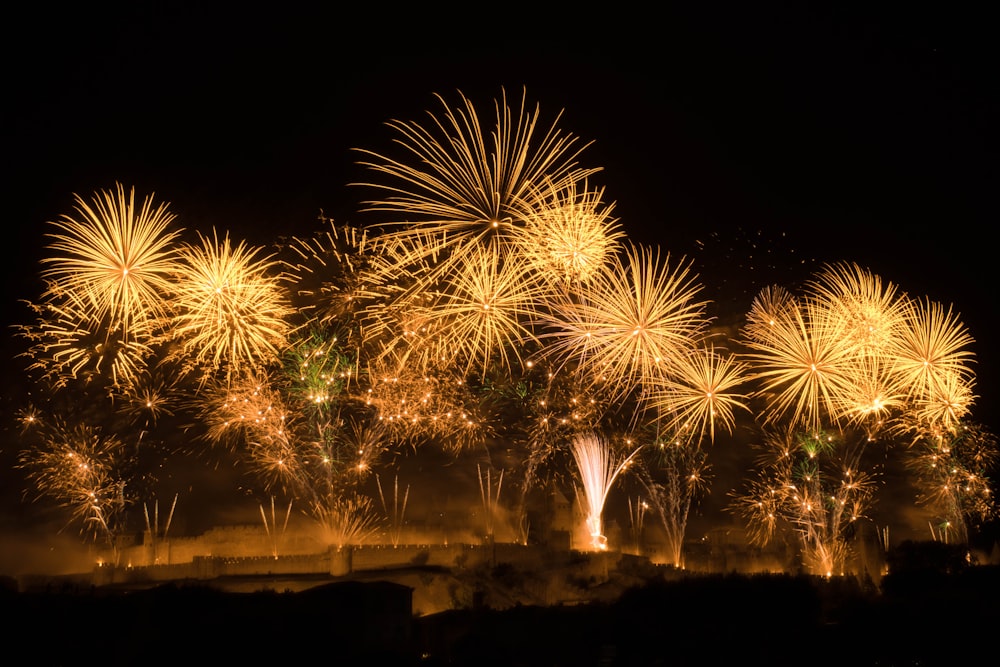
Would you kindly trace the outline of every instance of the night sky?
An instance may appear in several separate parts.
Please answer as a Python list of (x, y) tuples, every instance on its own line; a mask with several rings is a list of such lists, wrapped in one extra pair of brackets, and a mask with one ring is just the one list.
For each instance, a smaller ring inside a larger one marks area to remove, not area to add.
[[(320, 210), (340, 223), (366, 224), (359, 205), (366, 193), (347, 184), (366, 178), (352, 148), (387, 149), (392, 138), (386, 120), (422, 121), (441, 110), (434, 92), (454, 103), (460, 90), (486, 111), (502, 90), (540, 105), (543, 127), (562, 113), (558, 126), (588, 143), (582, 166), (604, 168), (596, 178), (632, 240), (693, 259), (707, 298), (740, 313), (760, 287), (773, 282), (792, 287), (826, 261), (856, 261), (910, 294), (953, 304), (975, 339), (978, 401), (972, 417), (997, 431), (994, 226), (997, 219), (997, 45), (986, 16), (946, 9), (871, 12), (745, 9), (653, 10), (611, 16), (581, 7), (545, 13), (530, 5), (495, 6), (443, 17), (412, 8), (390, 16), (389, 10), (235, 9), (59, 8), (35, 4), (8, 18), (3, 40), (4, 102), (0, 108), (7, 253), (5, 285), (11, 325), (28, 317), (17, 301), (38, 296), (37, 276), (47, 222), (72, 211), (74, 192), (87, 197), (118, 182), (169, 203), (183, 229), (220, 229), (257, 244), (317, 231)], [(22, 388), (10, 370), (4, 413), (4, 461), (17, 446), (11, 411)], [(3, 502), (12, 496), (9, 471), (2, 470)]]

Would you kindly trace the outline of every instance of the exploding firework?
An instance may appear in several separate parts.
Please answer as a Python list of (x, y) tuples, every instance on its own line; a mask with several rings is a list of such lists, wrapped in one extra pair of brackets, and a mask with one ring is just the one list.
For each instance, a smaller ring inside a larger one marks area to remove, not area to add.
[(654, 387), (650, 393), (649, 405), (658, 414), (664, 430), (676, 432), (695, 444), (699, 443), (707, 433), (709, 440), (714, 442), (717, 422), (731, 434), (735, 424), (735, 411), (739, 409), (749, 410), (745, 404), (747, 396), (734, 391), (743, 383), (747, 365), (732, 355), (725, 355), (710, 345), (678, 356), (673, 365), (673, 374)]
[(295, 305), (318, 328), (332, 327), (337, 329), (346, 322), (353, 321), (371, 299), (379, 295), (372, 291), (375, 271), (372, 267), (376, 259), (365, 231), (351, 226), (334, 224), (333, 220), (320, 216), (328, 228), (309, 238), (293, 238), (285, 247), (285, 282), (294, 287)]
[(672, 267), (668, 259), (661, 264), (658, 252), (648, 248), (631, 247), (625, 254), (625, 258), (617, 257), (613, 267), (582, 292), (580, 298), (566, 298), (552, 303), (550, 313), (544, 317), (548, 330), (539, 336), (548, 345), (545, 352), (557, 366), (569, 363), (578, 364), (590, 381), (612, 388), (616, 398), (622, 399), (637, 389), (642, 390), (672, 370), (672, 366), (693, 342), (703, 335), (708, 322), (704, 314), (705, 303), (695, 300), (700, 288), (686, 263)]
[(824, 266), (808, 286), (810, 293), (820, 307), (829, 310), (828, 318), (841, 324), (839, 330), (845, 342), (853, 348), (856, 355), (871, 356), (882, 356), (889, 352), (898, 337), (906, 315), (906, 300), (897, 293), (896, 286), (891, 283), (884, 283), (881, 277), (855, 264), (842, 263)]
[(835, 421), (840, 418), (842, 407), (853, 390), (849, 364), (854, 357), (852, 347), (846, 341), (843, 329), (834, 318), (828, 317), (830, 311), (810, 301), (802, 303), (779, 302), (778, 310), (767, 304), (752, 308), (756, 313), (767, 314), (767, 324), (762, 324), (763, 317), (755, 317), (751, 336), (745, 341), (750, 350), (746, 358), (752, 369), (751, 378), (763, 384), (758, 393), (768, 399), (768, 410), (763, 421), (766, 425), (786, 418), (790, 424), (801, 425), (809, 430), (817, 430), (825, 418)]
[(957, 315), (937, 302), (922, 300), (908, 302), (907, 317), (894, 351), (895, 371), (908, 391), (908, 397), (918, 405), (919, 419), (928, 424), (940, 423), (950, 428), (966, 415), (973, 401), (972, 388), (974, 374), (969, 365), (974, 357), (969, 347), (974, 341)]
[(766, 425), (785, 419), (808, 430), (818, 429), (822, 423), (865, 428), (871, 435), (921, 429), (937, 423), (949, 428), (966, 415), (973, 400), (973, 375), (967, 364), (973, 356), (967, 348), (972, 339), (952, 312), (931, 301), (913, 301), (896, 293), (896, 287), (857, 265), (840, 264), (825, 267), (808, 285), (810, 291), (800, 300), (781, 288), (766, 289), (753, 301), (744, 332), (753, 379), (762, 382), (758, 395), (767, 399)]
[(128, 387), (144, 370), (156, 335), (165, 325), (169, 311), (167, 298), (178, 258), (172, 244), (180, 231), (168, 229), (174, 217), (163, 203), (154, 208), (152, 196), (136, 207), (134, 189), (128, 196), (120, 184), (115, 192), (97, 192), (90, 203), (76, 195), (76, 212), (52, 223), (57, 230), (49, 234), (51, 256), (44, 258), (42, 276), (47, 286), (40, 303), (29, 304), (37, 318), (36, 324), (20, 327), (21, 332), (30, 342), (31, 368), (58, 389), (77, 379), (106, 378), (112, 388)]
[(268, 258), (258, 258), (259, 249), (249, 247), (244, 243), (232, 244), (227, 234), (221, 241), (214, 234), (212, 238), (201, 236), (201, 245), (185, 245), (180, 252), (181, 269), (173, 288), (173, 303), (176, 313), (172, 321), (172, 335), (181, 341), (182, 359), (185, 363), (214, 370), (222, 369), (231, 374), (273, 363), (286, 344), (290, 328), (287, 318), (291, 313), (282, 285), (272, 274), (278, 265)]
[[(398, 159), (359, 149), (366, 159), (361, 164), (388, 180), (363, 184), (386, 194), (383, 199), (367, 202), (367, 210), (399, 216), (387, 226), (385, 237), (389, 240), (415, 235), (422, 237), (421, 247), (430, 255), (443, 247), (462, 248), (508, 232), (511, 226), (523, 225), (527, 217), (547, 206), (546, 195), (552, 189), (560, 191), (599, 170), (578, 168), (576, 161), (585, 146), (577, 146), (577, 139), (559, 130), (556, 122), (540, 137), (536, 132), (540, 110), (528, 111), (524, 95), (517, 110), (509, 107), (505, 90), (495, 104), (495, 126), (487, 135), (474, 104), (460, 92), (461, 105), (453, 110), (440, 94), (436, 96), (445, 110), (442, 118), (429, 113), (430, 125), (393, 120), (387, 124), (398, 136), (396, 142), (405, 155)], [(423, 243), (428, 236), (438, 243)]]
[(513, 227), (511, 240), (518, 258), (547, 280), (553, 281), (565, 289), (590, 282), (604, 271), (620, 248), (625, 235), (617, 220), (611, 217), (614, 205), (603, 205), (603, 190), (588, 190), (585, 181), (579, 189), (575, 183), (560, 191), (553, 191), (549, 201), (529, 215), (524, 226)]
[(27, 367), (30, 372), (37, 372), (42, 379), (56, 389), (64, 388), (78, 381), (88, 384), (101, 383), (106, 377), (112, 389), (128, 390), (144, 372), (153, 350), (146, 339), (126, 338), (120, 332), (109, 332), (106, 321), (94, 319), (92, 311), (74, 299), (67, 298), (58, 303), (32, 304), (32, 308), (38, 317), (36, 324), (20, 327), (20, 334), (31, 343), (27, 355), (31, 360)]
[(41, 275), (50, 285), (44, 297), (59, 302), (68, 297), (86, 309), (88, 319), (105, 322), (108, 332), (120, 331), (125, 340), (148, 335), (149, 327), (162, 322), (166, 312), (165, 297), (170, 291), (176, 268), (176, 254), (171, 245), (181, 231), (168, 229), (174, 218), (164, 202), (154, 208), (152, 196), (146, 198), (140, 207), (136, 206), (134, 188), (126, 198), (124, 187), (118, 183), (115, 193), (107, 191), (96, 193), (90, 203), (76, 195), (76, 215), (63, 217), (52, 224), (59, 230), (50, 234), (53, 255), (42, 260), (48, 266)]
[(607, 538), (603, 535), (602, 517), (604, 506), (611, 487), (618, 476), (629, 464), (639, 451), (639, 447), (626, 455), (616, 455), (606, 441), (593, 434), (578, 436), (572, 443), (572, 450), (581, 479), (584, 497), (587, 505), (586, 525), (591, 539), (591, 546), (596, 550), (607, 550)]
[(429, 299), (414, 310), (413, 315), (420, 324), (423, 334), (420, 338), (412, 337), (414, 350), (423, 363), (442, 362), (457, 366), (460, 371), (467, 373), (478, 369), (482, 373), (495, 360), (504, 368), (510, 370), (513, 361), (520, 361), (522, 346), (530, 344), (535, 337), (528, 325), (535, 316), (535, 305), (539, 299), (538, 283), (532, 280), (534, 274), (515, 261), (496, 244), (471, 248), (458, 263), (454, 273), (449, 274), (440, 290), (428, 295)]

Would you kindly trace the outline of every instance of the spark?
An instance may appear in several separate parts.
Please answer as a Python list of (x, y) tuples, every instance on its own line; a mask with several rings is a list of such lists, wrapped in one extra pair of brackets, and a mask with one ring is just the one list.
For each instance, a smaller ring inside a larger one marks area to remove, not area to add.
[(593, 434), (586, 434), (575, 437), (572, 444), (572, 451), (582, 482), (584, 495), (587, 505), (586, 524), (590, 535), (592, 548), (596, 550), (607, 550), (607, 538), (603, 535), (602, 517), (604, 506), (611, 487), (618, 476), (628, 465), (638, 452), (640, 447), (626, 455), (615, 455), (606, 441)]

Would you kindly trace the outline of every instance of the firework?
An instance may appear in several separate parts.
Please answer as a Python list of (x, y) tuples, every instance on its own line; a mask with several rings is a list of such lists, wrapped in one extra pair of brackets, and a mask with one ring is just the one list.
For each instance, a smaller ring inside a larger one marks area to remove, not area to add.
[(307, 239), (293, 238), (285, 248), (288, 257), (284, 261), (284, 282), (294, 286), (296, 305), (318, 328), (337, 327), (362, 312), (367, 301), (378, 295), (371, 291), (375, 272), (372, 267), (375, 259), (366, 231), (346, 225), (335, 225), (334, 221), (320, 215), (328, 228)]
[(345, 497), (332, 497), (314, 502), (311, 507), (312, 516), (319, 526), (322, 538), (328, 544), (341, 548), (348, 545), (360, 545), (376, 536), (378, 532), (378, 517), (370, 498), (359, 494)]
[(625, 258), (617, 257), (613, 267), (585, 289), (579, 299), (567, 298), (553, 303), (551, 313), (544, 318), (549, 330), (539, 335), (548, 346), (545, 352), (559, 365), (572, 362), (580, 365), (591, 382), (610, 386), (618, 399), (662, 377), (694, 340), (703, 335), (707, 322), (704, 313), (705, 302), (695, 301), (700, 288), (686, 263), (671, 268), (668, 255), (662, 265), (657, 250), (632, 246), (625, 254)]
[(671, 439), (659, 438), (655, 446), (647, 449), (649, 453), (648, 462), (639, 468), (650, 504), (656, 511), (666, 536), (666, 551), (670, 562), (676, 567), (683, 567), (683, 547), (690, 510), (698, 498), (707, 492), (709, 477), (706, 450), (689, 442), (686, 436)]
[(284, 519), (279, 529), (275, 507), (274, 497), (272, 496), (270, 500), (270, 521), (265, 511), (263, 504), (259, 505), (262, 519), (266, 535), (271, 543), (272, 557), (277, 559), (279, 550), (280, 541), (286, 530), (291, 513), (292, 504), (289, 500)]
[(853, 352), (836, 318), (829, 317), (830, 311), (810, 301), (793, 306), (783, 306), (781, 319), (769, 319), (767, 328), (755, 327), (751, 337), (745, 342), (751, 351), (746, 357), (752, 368), (751, 378), (763, 382), (759, 393), (768, 399), (768, 410), (765, 425), (786, 417), (791, 424), (802, 424), (808, 429), (817, 429), (824, 418), (837, 420), (853, 389), (849, 363), (853, 358)]
[(745, 404), (746, 396), (733, 391), (743, 383), (747, 364), (730, 355), (725, 355), (710, 345), (678, 356), (672, 368), (673, 374), (652, 389), (649, 404), (665, 422), (663, 426), (664, 430), (683, 433), (693, 442), (698, 443), (707, 433), (710, 441), (714, 441), (717, 422), (731, 434), (735, 424), (735, 409), (749, 410)]
[(633, 544), (634, 553), (639, 556), (642, 552), (642, 538), (644, 526), (645, 514), (649, 507), (648, 503), (638, 498), (633, 502), (633, 498), (629, 498), (628, 503), (630, 534)]
[(528, 325), (534, 316), (538, 293), (537, 284), (532, 281), (533, 274), (514, 261), (496, 244), (471, 248), (459, 262), (454, 273), (449, 274), (440, 291), (435, 292), (412, 313), (425, 333), (421, 339), (417, 339), (418, 352), (424, 362), (435, 361), (457, 365), (461, 372), (485, 369), (496, 359), (503, 368), (509, 370), (514, 360), (519, 361), (521, 348), (535, 339)]
[(901, 329), (898, 345), (894, 348), (895, 370), (908, 390), (909, 397), (921, 404), (947, 405), (961, 408), (956, 416), (951, 407), (941, 415), (948, 424), (960, 418), (971, 401), (971, 379), (974, 375), (969, 365), (975, 356), (968, 348), (974, 341), (958, 317), (951, 309), (930, 300), (908, 301), (906, 324)]
[(499, 507), (499, 497), (503, 480), (503, 471), (501, 470), (494, 486), (491, 469), (486, 469), (485, 474), (481, 466), (477, 465), (477, 469), (484, 520), (485, 535), (487, 542), (493, 542), (495, 535), (495, 523)]
[(335, 408), (348, 391), (357, 375), (356, 360), (346, 352), (338, 336), (319, 329), (315, 329), (292, 342), (283, 355), (286, 373), (290, 379), (289, 396), (304, 407), (320, 412), (327, 412)]
[(989, 476), (1000, 455), (995, 436), (981, 425), (963, 422), (951, 431), (926, 432), (907, 450), (907, 463), (920, 490), (918, 502), (928, 507), (960, 542), (968, 542), (970, 524), (986, 521), (996, 516), (997, 508)]
[[(359, 150), (366, 158), (360, 163), (388, 180), (384, 182), (361, 183), (386, 194), (384, 198), (367, 202), (366, 210), (387, 213), (399, 217), (387, 226), (387, 236), (429, 235), (452, 247), (464, 247), (506, 232), (512, 226), (522, 224), (529, 215), (545, 206), (546, 184), (559, 190), (598, 171), (578, 168), (575, 162), (585, 146), (577, 146), (577, 139), (559, 130), (556, 121), (540, 138), (536, 133), (539, 115), (538, 107), (532, 112), (527, 110), (525, 94), (518, 110), (513, 110), (508, 104), (506, 92), (502, 91), (501, 99), (495, 101), (495, 126), (488, 136), (483, 130), (478, 112), (472, 102), (460, 93), (461, 105), (453, 110), (440, 94), (435, 96), (445, 109), (442, 118), (429, 113), (429, 125), (394, 120), (387, 124), (398, 136), (396, 143), (404, 152), (403, 159), (390, 158), (369, 150)], [(430, 252), (441, 246), (420, 244)]]
[(819, 306), (830, 311), (828, 317), (840, 323), (840, 334), (846, 343), (854, 348), (855, 354), (869, 356), (881, 356), (887, 353), (898, 337), (906, 315), (906, 300), (898, 295), (895, 285), (885, 282), (878, 276), (856, 264), (841, 263), (824, 266), (807, 287)]
[(528, 216), (525, 226), (513, 227), (511, 240), (516, 256), (544, 278), (555, 282), (565, 288), (590, 282), (604, 271), (620, 248), (620, 244), (625, 235), (617, 220), (611, 217), (614, 205), (602, 205), (603, 190), (589, 190), (585, 180), (579, 189), (576, 183), (571, 183), (562, 191), (554, 190), (546, 203)]
[(19, 463), (27, 472), (27, 478), (36, 491), (37, 499), (47, 498), (70, 511), (74, 519), (82, 523), (82, 532), (96, 538), (104, 538), (112, 549), (117, 549), (115, 538), (121, 529), (125, 511), (129, 503), (125, 491), (129, 479), (128, 470), (132, 463), (123, 442), (114, 436), (104, 436), (98, 429), (83, 425), (72, 426), (56, 420), (43, 434), (44, 442), (38, 447), (26, 448), (20, 453)]
[(158, 498), (153, 504), (153, 520), (150, 519), (150, 514), (148, 505), (144, 502), (143, 507), (146, 529), (146, 533), (150, 542), (151, 550), (153, 555), (152, 560), (153, 564), (158, 564), (160, 558), (159, 547), (160, 541), (166, 539), (176, 507), (178, 496), (176, 493), (175, 495), (165, 522), (162, 527), (160, 526), (159, 515), (159, 507)]
[(607, 546), (607, 539), (603, 534), (602, 517), (604, 505), (611, 487), (618, 476), (628, 465), (638, 452), (639, 448), (626, 455), (616, 455), (611, 449), (608, 443), (594, 434), (580, 435), (572, 442), (572, 450), (582, 482), (584, 495), (587, 505), (586, 525), (591, 539), (591, 546), (596, 550), (605, 550)]
[(431, 366), (426, 368), (414, 361), (388, 355), (372, 366), (367, 373), (368, 385), (361, 394), (366, 406), (374, 410), (376, 418), (395, 440), (413, 443), (435, 442), (449, 450), (457, 452), (483, 443), (492, 431), (488, 420), (480, 406), (480, 400), (463, 376), (449, 366)]
[(171, 244), (180, 232), (168, 230), (174, 216), (163, 202), (154, 208), (152, 196), (146, 198), (140, 207), (136, 206), (134, 188), (126, 198), (124, 187), (118, 183), (115, 194), (109, 191), (97, 192), (89, 204), (76, 194), (76, 215), (63, 217), (52, 224), (59, 230), (48, 235), (52, 240), (48, 247), (54, 254), (42, 260), (47, 266), (41, 277), (51, 283), (44, 297), (60, 302), (68, 295), (86, 310), (87, 319), (104, 322), (108, 331), (121, 331), (125, 340), (130, 340), (134, 333), (145, 333), (152, 323), (162, 321), (167, 312), (165, 297), (169, 292), (176, 267), (176, 256)]
[(286, 319), (291, 312), (281, 285), (271, 274), (277, 264), (269, 258), (258, 258), (259, 249), (252, 248), (243, 243), (232, 245), (227, 234), (221, 242), (214, 233), (212, 238), (201, 236), (201, 245), (185, 245), (180, 252), (181, 271), (173, 287), (173, 301), (176, 312), (172, 322), (172, 334), (181, 341), (184, 360), (189, 363), (234, 373), (272, 363), (285, 345), (290, 328)]
[(786, 322), (793, 318), (799, 306), (796, 298), (786, 289), (780, 286), (770, 286), (762, 289), (753, 300), (747, 316), (747, 322), (742, 332), (747, 339), (756, 343), (765, 345), (771, 343), (780, 337), (778, 325), (782, 322)]
[(390, 540), (393, 546), (398, 546), (401, 536), (409, 493), (409, 486), (407, 486), (401, 501), (399, 495), (399, 484), (398, 475), (395, 477), (394, 482), (391, 509), (386, 501), (382, 486), (380, 477), (376, 475), (377, 486), (381, 503), (389, 523), (389, 534)]
[(59, 302), (54, 301), (32, 307), (38, 318), (37, 324), (20, 327), (20, 334), (30, 342), (28, 371), (39, 373), (41, 378), (57, 389), (66, 387), (74, 381), (99, 382), (106, 378), (113, 389), (129, 390), (146, 368), (148, 359), (154, 352), (147, 340), (124, 336), (122, 330), (110, 332), (105, 321), (95, 319), (91, 310), (75, 299), (67, 298)]
[(849, 553), (848, 532), (849, 526), (864, 516), (873, 499), (875, 482), (872, 474), (861, 469), (862, 447), (847, 447), (834, 435), (821, 431), (808, 434), (800, 434), (772, 432), (765, 436), (765, 450), (757, 476), (750, 480), (748, 490), (737, 498), (736, 509), (747, 522), (752, 540), (759, 544), (767, 544), (779, 529), (788, 528), (798, 537), (805, 566), (814, 573), (826, 576), (842, 573), (846, 557)]

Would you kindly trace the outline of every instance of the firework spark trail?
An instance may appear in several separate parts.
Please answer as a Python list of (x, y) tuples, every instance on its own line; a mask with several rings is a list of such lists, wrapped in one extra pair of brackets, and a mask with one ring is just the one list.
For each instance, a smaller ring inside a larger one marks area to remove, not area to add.
[(279, 531), (275, 506), (274, 497), (271, 495), (270, 504), (270, 511), (271, 517), (269, 521), (263, 505), (264, 504), (260, 504), (260, 511), (264, 526), (265, 532), (271, 543), (272, 557), (277, 560), (279, 553), (279, 549), (280, 539), (285, 533), (291, 513), (292, 501), (289, 501), (286, 511), (284, 520)]
[(394, 480), (392, 503), (391, 510), (384, 495), (380, 477), (376, 474), (376, 479), (379, 496), (383, 509), (389, 523), (389, 534), (390, 540), (393, 546), (398, 546), (400, 542), (403, 527), (405, 523), (405, 515), (410, 487), (407, 485), (401, 501), (399, 495), (399, 482), (397, 474)]
[(158, 564), (160, 559), (159, 546), (161, 540), (166, 540), (176, 507), (178, 496), (179, 495), (175, 494), (170, 510), (162, 529), (159, 520), (159, 505), (158, 498), (154, 503), (153, 521), (150, 520), (148, 504), (143, 503), (143, 507), (146, 529), (153, 556), (152, 560), (154, 564)]
[(676, 567), (683, 567), (683, 549), (690, 510), (695, 501), (708, 491), (709, 469), (705, 450), (688, 441), (686, 437), (667, 439), (660, 437), (655, 447), (649, 448), (649, 462), (639, 468), (650, 502), (659, 516), (666, 538), (666, 551), (671, 563)]
[(638, 498), (634, 500), (630, 497), (628, 500), (628, 507), (630, 523), (630, 535), (632, 539), (634, 553), (639, 556), (642, 552), (642, 540), (645, 514), (649, 507), (648, 503)]
[(594, 434), (589, 434), (576, 437), (572, 444), (572, 451), (580, 475), (587, 504), (587, 514), (586, 523), (591, 539), (591, 546), (596, 550), (607, 550), (607, 538), (603, 535), (602, 516), (604, 505), (611, 487), (618, 476), (628, 465), (639, 451), (641, 447), (624, 456), (617, 456), (612, 452), (609, 444)]
[(340, 548), (349, 545), (360, 545), (375, 537), (379, 531), (379, 518), (374, 509), (370, 498), (360, 495), (352, 495), (344, 497), (331, 497), (315, 501), (311, 509), (311, 514), (318, 524), (322, 538), (330, 545)]
[(738, 494), (735, 508), (747, 522), (752, 540), (758, 544), (767, 544), (781, 526), (789, 526), (798, 537), (804, 563), (813, 573), (828, 576), (842, 573), (849, 550), (847, 535), (848, 527), (862, 517), (872, 504), (875, 484), (873, 474), (861, 468), (862, 446), (846, 447), (831, 435), (821, 432), (810, 435), (770, 432), (764, 440), (765, 453), (758, 474), (750, 480), (746, 493)]
[(477, 464), (477, 469), (482, 507), (484, 515), (484, 522), (485, 536), (488, 542), (493, 542), (495, 535), (495, 523), (499, 508), (499, 500), (503, 479), (504, 471), (500, 471), (495, 487), (492, 480), (492, 472), (488, 467), (484, 472), (481, 466)]
[(930, 508), (944, 527), (961, 543), (968, 542), (970, 526), (997, 516), (997, 507), (989, 475), (1000, 458), (1000, 452), (995, 436), (979, 425), (962, 423), (952, 430), (940, 429), (936, 432), (926, 432), (907, 450), (906, 463), (913, 472), (919, 492), (917, 502)]

